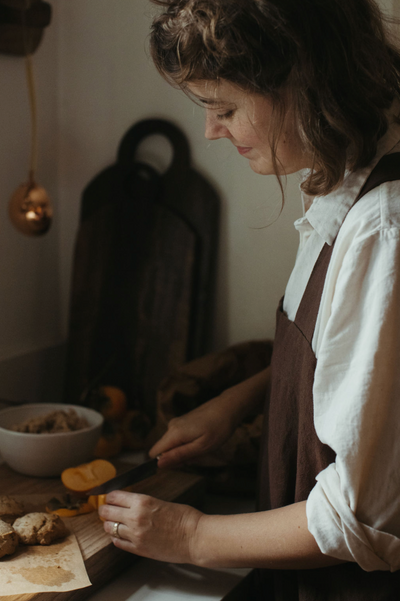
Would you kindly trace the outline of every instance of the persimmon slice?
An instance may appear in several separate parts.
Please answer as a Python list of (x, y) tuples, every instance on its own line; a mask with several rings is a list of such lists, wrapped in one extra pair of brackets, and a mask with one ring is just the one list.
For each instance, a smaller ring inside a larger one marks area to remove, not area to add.
[[(106, 504), (106, 494), (103, 494), (99, 495), (93, 495), (89, 496), (87, 501), (89, 505), (91, 505), (93, 509), (94, 509), (98, 510), (100, 506)], [(105, 521), (105, 519), (100, 517), (101, 521)]]
[(97, 459), (91, 462), (74, 467), (68, 468), (62, 472), (61, 479), (65, 487), (69, 490), (79, 494), (83, 494), (100, 485), (112, 478), (116, 476), (116, 470), (113, 464), (106, 460), (102, 459)]
[(92, 506), (94, 510), (95, 509), (98, 509), (101, 505), (106, 504), (106, 494), (102, 494), (100, 495), (90, 495), (87, 500), (88, 504)]

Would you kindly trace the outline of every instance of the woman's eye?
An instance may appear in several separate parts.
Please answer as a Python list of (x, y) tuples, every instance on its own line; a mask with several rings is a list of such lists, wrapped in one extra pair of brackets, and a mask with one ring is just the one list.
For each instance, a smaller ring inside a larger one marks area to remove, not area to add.
[(222, 114), (218, 114), (216, 115), (217, 119), (222, 120), (230, 119), (233, 115), (234, 114), (234, 110), (230, 110)]

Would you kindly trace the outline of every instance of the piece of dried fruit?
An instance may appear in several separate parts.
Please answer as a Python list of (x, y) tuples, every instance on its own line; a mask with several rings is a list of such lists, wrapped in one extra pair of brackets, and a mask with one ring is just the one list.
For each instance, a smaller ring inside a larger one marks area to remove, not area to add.
[(89, 504), (88, 500), (80, 498), (74, 498), (68, 493), (61, 497), (61, 499), (54, 497), (46, 504), (46, 511), (49, 513), (58, 515), (61, 517), (73, 517), (78, 515), (90, 513), (95, 509), (92, 504)]

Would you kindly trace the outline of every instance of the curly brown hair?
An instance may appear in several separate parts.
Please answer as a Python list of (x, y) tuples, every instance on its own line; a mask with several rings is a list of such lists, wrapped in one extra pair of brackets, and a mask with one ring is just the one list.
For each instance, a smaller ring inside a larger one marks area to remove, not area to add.
[(400, 53), (388, 36), (379, 7), (374, 0), (151, 0), (165, 9), (153, 22), (150, 41), (151, 53), (156, 67), (167, 80), (185, 90), (188, 82), (199, 80), (226, 80), (247, 91), (268, 95), (277, 111), (271, 145), (276, 174), (277, 168), (276, 144), (286, 111), (282, 90), (289, 90), (305, 152), (313, 157), (314, 166), (302, 187), (307, 194), (327, 194), (342, 182), (346, 168), (354, 171), (367, 165), (375, 155), (378, 141), (388, 128), (387, 111), (396, 97), (400, 97)]

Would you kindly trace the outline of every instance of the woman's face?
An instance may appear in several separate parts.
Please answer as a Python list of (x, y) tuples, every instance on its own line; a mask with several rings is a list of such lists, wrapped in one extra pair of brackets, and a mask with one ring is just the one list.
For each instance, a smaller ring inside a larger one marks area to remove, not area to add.
[[(250, 166), (254, 172), (265, 175), (276, 174), (273, 167), (271, 146), (269, 142), (273, 116), (273, 109), (271, 101), (264, 96), (244, 91), (238, 87), (226, 81), (221, 82), (199, 81), (188, 83), (189, 91), (206, 107), (206, 118), (205, 137), (210, 140), (225, 138), (229, 139), (241, 155), (249, 160)], [(311, 160), (303, 151), (299, 135), (294, 120), (293, 113), (289, 107), (286, 114), (282, 130), (279, 136), (276, 151), (278, 162), (278, 166), (283, 165), (278, 174), (289, 174), (311, 166)]]

